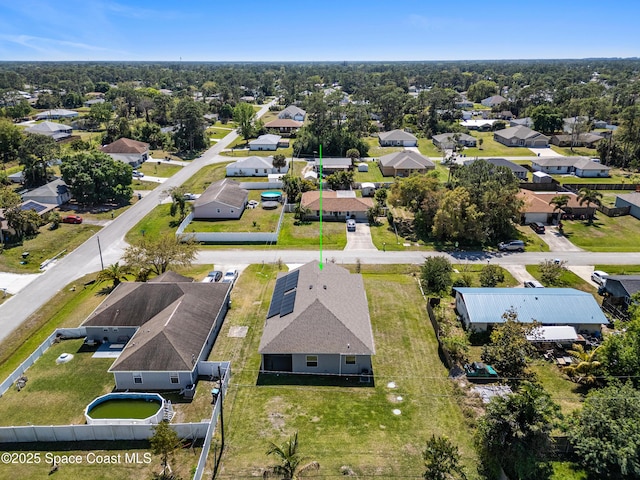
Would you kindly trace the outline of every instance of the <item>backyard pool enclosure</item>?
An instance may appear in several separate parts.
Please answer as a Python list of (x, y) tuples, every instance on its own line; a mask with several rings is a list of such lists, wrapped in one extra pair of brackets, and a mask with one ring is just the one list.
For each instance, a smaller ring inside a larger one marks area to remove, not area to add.
[(173, 416), (173, 408), (170, 401), (165, 400), (161, 395), (152, 393), (110, 393), (94, 399), (85, 409), (85, 417), (88, 424), (156, 424), (164, 420), (170, 421)]

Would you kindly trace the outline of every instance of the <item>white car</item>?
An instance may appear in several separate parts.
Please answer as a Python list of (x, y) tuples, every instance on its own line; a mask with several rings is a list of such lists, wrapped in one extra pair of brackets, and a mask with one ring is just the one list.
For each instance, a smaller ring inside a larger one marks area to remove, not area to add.
[(591, 275), (591, 280), (595, 283), (601, 286), (605, 283), (606, 279), (609, 275), (609, 274), (603, 271), (595, 270)]
[(221, 281), (223, 283), (234, 283), (238, 276), (238, 271), (236, 270), (228, 270), (224, 275)]
[(135, 178), (140, 178), (144, 177), (144, 173), (136, 170), (135, 169), (132, 173), (132, 176)]
[(186, 200), (196, 200), (196, 195), (192, 193), (185, 193), (183, 197), (185, 201)]

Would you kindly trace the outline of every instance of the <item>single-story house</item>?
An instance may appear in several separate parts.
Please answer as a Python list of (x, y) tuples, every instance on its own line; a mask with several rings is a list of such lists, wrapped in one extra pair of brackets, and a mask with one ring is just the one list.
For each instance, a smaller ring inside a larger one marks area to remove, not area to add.
[(526, 118), (516, 119), (511, 119), (509, 122), (510, 127), (520, 126), (524, 126), (529, 128), (533, 128), (534, 123), (531, 117), (524, 117)]
[(615, 206), (616, 208), (620, 208), (629, 207), (629, 214), (634, 217), (640, 220), (640, 192), (632, 192), (634, 193), (620, 194), (616, 195)]
[(550, 143), (560, 147), (572, 147), (570, 146), (578, 147), (595, 148), (597, 143), (605, 138), (601, 135), (593, 133), (580, 133), (575, 139), (573, 135), (567, 134), (551, 136)]
[(278, 277), (276, 282), (259, 347), (261, 358), (261, 372), (284, 372), (313, 374), (354, 375), (372, 375), (371, 356), (376, 354), (366, 294), (362, 277), (332, 263), (326, 263), (320, 268), (318, 261), (313, 261)]
[(480, 102), (483, 106), (488, 107), (493, 107), (501, 104), (502, 103), (507, 101), (508, 100), (504, 97), (500, 95), (495, 95), (484, 99)]
[(300, 122), (304, 122), (306, 115), (306, 111), (294, 105), (289, 105), (277, 115), (279, 119), (288, 119)]
[[(324, 190), (322, 193), (322, 209), (324, 221), (344, 221), (351, 218), (357, 221), (367, 221), (367, 211), (374, 206), (372, 198), (360, 198), (355, 196), (355, 191), (340, 191)], [(301, 199), (301, 206), (311, 211), (305, 218), (313, 220), (318, 220), (320, 215), (320, 191), (309, 191), (303, 193)]]
[(505, 321), (502, 315), (509, 310), (515, 310), (521, 323), (529, 323), (535, 320), (544, 326), (561, 325), (573, 326), (578, 332), (586, 331), (591, 332), (600, 331), (600, 325), (610, 323), (592, 295), (572, 288), (481, 288), (455, 287), (456, 309), (466, 328), (475, 331), (484, 331)]
[(23, 183), (24, 179), (24, 175), (23, 171), (18, 171), (7, 176), (8, 180), (13, 183)]
[(126, 138), (121, 138), (107, 145), (101, 147), (101, 151), (108, 154), (114, 159), (130, 165), (135, 168), (139, 166), (150, 158), (149, 155), (149, 144), (142, 142)]
[(599, 291), (603, 296), (603, 306), (610, 306), (620, 310), (625, 313), (631, 303), (631, 297), (640, 290), (640, 275), (611, 275), (606, 277), (606, 281)]
[(105, 99), (103, 98), (94, 98), (84, 102), (83, 105), (85, 107), (90, 108), (92, 105), (105, 103)]
[(266, 129), (271, 129), (278, 130), (280, 134), (287, 135), (296, 132), (303, 126), (303, 122), (290, 119), (276, 119), (269, 122), (264, 125)]
[(125, 346), (108, 371), (114, 374), (116, 390), (180, 390), (197, 383), (199, 361), (206, 361), (228, 309), (231, 283), (199, 283), (170, 271), (149, 282), (123, 282), (113, 291), (81, 325), (86, 328), (88, 342), (104, 343)]
[(512, 112), (508, 110), (505, 110), (495, 114), (495, 118), (505, 120), (510, 120), (513, 118), (513, 114)]
[(441, 149), (453, 149), (455, 144), (465, 147), (476, 147), (477, 142), (476, 138), (470, 135), (463, 133), (445, 133), (441, 134), (435, 135), (432, 138), (433, 144), (437, 147)]
[[(509, 168), (513, 173), (519, 180), (526, 180), (529, 171), (521, 165), (514, 163), (503, 158), (492, 158), (484, 160), (488, 163), (497, 167), (501, 166)], [(463, 161), (464, 165), (469, 165), (476, 161), (475, 159), (471, 159)]]
[(417, 139), (414, 135), (403, 130), (398, 129), (387, 132), (382, 132), (378, 133), (380, 146), (394, 146), (413, 147), (417, 146)]
[(194, 219), (210, 219), (214, 220), (223, 219), (239, 219), (247, 205), (248, 197), (248, 191), (240, 187), (239, 183), (225, 178), (217, 182), (211, 184), (195, 201), (193, 205)]
[(54, 122), (44, 121), (44, 122), (31, 126), (25, 129), (25, 132), (29, 134), (38, 134), (52, 137), (54, 140), (59, 141), (68, 138), (72, 135), (72, 127), (70, 126)]
[(365, 197), (373, 197), (375, 193), (376, 189), (376, 187), (374, 183), (370, 182), (363, 182), (360, 187), (362, 192), (362, 196)]
[(408, 151), (407, 150), (385, 155), (379, 158), (379, 164), (383, 176), (391, 176), (406, 177), (414, 173), (426, 173), (427, 171), (435, 169), (435, 164), (429, 158), (414, 151)]
[(51, 119), (71, 118), (75, 118), (79, 116), (78, 112), (72, 110), (62, 109), (52, 109), (36, 114), (36, 120)]
[(260, 151), (268, 150), (275, 151), (280, 146), (281, 138), (283, 138), (279, 135), (271, 134), (266, 134), (260, 136), (256, 139), (249, 142), (249, 150)]
[(454, 103), (455, 107), (459, 109), (472, 108), (474, 107), (474, 103), (468, 100), (464, 99), (463, 100), (457, 101)]
[(493, 125), (497, 120), (493, 119), (473, 119), (469, 120), (462, 120), (460, 123), (461, 126), (466, 128), (470, 130), (484, 131), (488, 131), (492, 129)]
[(252, 157), (245, 158), (229, 164), (226, 168), (226, 176), (230, 177), (235, 176), (239, 176), (246, 177), (250, 176), (261, 177), (268, 177), (270, 174), (287, 173), (289, 168), (288, 160), (286, 165), (280, 169), (273, 167), (273, 156), (265, 157), (252, 156)]
[(329, 175), (340, 171), (344, 171), (348, 170), (352, 168), (352, 158), (336, 157), (325, 157), (321, 159), (319, 158), (314, 158), (314, 169), (318, 174), (320, 171), (320, 163), (322, 163), (322, 173), (325, 175)]
[(59, 206), (67, 202), (71, 199), (71, 192), (65, 183), (62, 179), (56, 179), (44, 185), (34, 189), (22, 195), (22, 198), (24, 202), (31, 200), (39, 203)]
[(494, 132), (494, 140), (506, 146), (519, 147), (547, 147), (549, 143), (549, 137), (543, 134), (524, 126), (515, 126)]
[(590, 122), (588, 116), (577, 116), (573, 117), (568, 117), (563, 119), (563, 130), (568, 133), (571, 133), (577, 128), (581, 130), (584, 130), (590, 127)]
[(597, 160), (584, 157), (539, 157), (531, 161), (533, 171), (540, 171), (550, 174), (574, 174), (579, 177), (609, 177), (609, 172), (611, 168), (602, 164)]
[[(57, 207), (57, 205), (49, 204), (45, 204), (31, 200), (27, 200), (20, 205), (20, 210), (33, 210), (41, 217), (52, 210)], [(8, 225), (5, 216), (4, 209), (0, 208), (0, 244), (17, 232)]]
[[(524, 203), (521, 213), (521, 223), (526, 224), (537, 222), (548, 224), (552, 224), (559, 214), (565, 213), (577, 216), (589, 216), (593, 215), (595, 211), (595, 207), (587, 207), (587, 204), (580, 205), (577, 194), (566, 192), (535, 192), (525, 189), (521, 189), (517, 197)], [(567, 195), (568, 199), (567, 207), (564, 208), (564, 212), (554, 211), (554, 205), (550, 204), (555, 196)]]

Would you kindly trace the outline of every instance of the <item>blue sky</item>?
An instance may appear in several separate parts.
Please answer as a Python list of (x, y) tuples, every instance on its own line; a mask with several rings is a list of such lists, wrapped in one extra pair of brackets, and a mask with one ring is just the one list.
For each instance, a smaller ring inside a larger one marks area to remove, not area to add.
[(636, 0), (597, 1), (585, 0), (492, 1), (372, 0), (366, 1), (210, 0), (156, 1), (66, 0), (62, 2), (34, 0), (0, 0), (0, 60), (68, 60), (257, 61), (430, 60), (628, 57), (640, 56), (640, 40), (635, 33), (640, 12), (640, 3)]

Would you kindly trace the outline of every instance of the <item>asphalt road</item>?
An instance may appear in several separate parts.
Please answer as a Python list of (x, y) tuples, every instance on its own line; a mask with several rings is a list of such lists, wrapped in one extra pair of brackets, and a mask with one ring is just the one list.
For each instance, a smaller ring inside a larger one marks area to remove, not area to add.
[[(10, 335), (19, 325), (57, 293), (62, 287), (87, 274), (101, 269), (99, 245), (101, 246), (103, 263), (107, 266), (118, 261), (127, 245), (124, 240), (125, 234), (131, 229), (167, 196), (167, 190), (180, 185), (206, 165), (228, 161), (230, 157), (223, 157), (218, 154), (237, 138), (238, 134), (234, 131), (218, 142), (200, 157), (192, 161), (159, 187), (150, 192), (78, 248), (61, 259), (27, 286), (0, 306), (0, 342)], [(271, 104), (267, 104), (257, 113), (258, 117), (264, 115)]]

